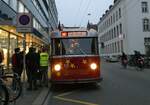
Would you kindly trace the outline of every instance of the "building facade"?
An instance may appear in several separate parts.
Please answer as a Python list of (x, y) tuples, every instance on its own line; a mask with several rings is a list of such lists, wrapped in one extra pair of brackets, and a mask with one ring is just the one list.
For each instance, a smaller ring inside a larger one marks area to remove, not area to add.
[(3, 49), (4, 55), (4, 59), (3, 63), (8, 67), (11, 63), (11, 57), (14, 51), (14, 48), (21, 47), (19, 48), (23, 49), (23, 37), (24, 37), (22, 33), (18, 33), (16, 30), (16, 23), (17, 14), (20, 13), (31, 13), (33, 17), (33, 30), (31, 33), (27, 33), (25, 38), (26, 42), (26, 51), (28, 51), (28, 48), (32, 46), (33, 47), (37, 47), (35, 48), (39, 49), (45, 45), (51, 44), (50, 43), (50, 32), (55, 29), (57, 28), (58, 22), (58, 16), (55, 0), (0, 0), (0, 49)]
[(109, 9), (105, 11), (105, 14), (101, 17), (99, 22), (98, 25), (98, 32), (100, 43), (100, 52), (102, 56), (117, 55), (117, 56), (121, 54), (122, 51), (128, 54), (128, 55), (132, 55), (134, 54), (134, 50), (139, 51), (143, 54), (149, 54), (150, 52), (150, 1), (148, 0), (114, 0), (114, 4), (109, 6)]

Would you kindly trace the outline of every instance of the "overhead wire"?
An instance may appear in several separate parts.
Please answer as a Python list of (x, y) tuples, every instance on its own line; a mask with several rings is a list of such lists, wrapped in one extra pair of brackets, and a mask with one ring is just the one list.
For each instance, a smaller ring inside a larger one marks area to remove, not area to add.
[[(84, 2), (84, 0), (80, 0), (79, 7), (76, 12), (74, 16), (74, 17), (79, 16), (77, 15), (81, 13), (80, 12), (82, 5)], [(74, 26), (78, 25), (76, 24), (75, 22)]]
[[(58, 15), (59, 22), (61, 20), (60, 17), (63, 16), (60, 8), (57, 7)], [(55, 5), (58, 6), (58, 4)], [(56, 3), (56, 0), (55, 1)]]
[[(84, 12), (82, 13), (86, 13), (87, 16), (87, 12), (91, 2), (91, 0), (89, 0), (86, 7)], [(81, 20), (79, 24), (79, 26), (80, 28), (85, 15), (83, 14), (81, 18)]]

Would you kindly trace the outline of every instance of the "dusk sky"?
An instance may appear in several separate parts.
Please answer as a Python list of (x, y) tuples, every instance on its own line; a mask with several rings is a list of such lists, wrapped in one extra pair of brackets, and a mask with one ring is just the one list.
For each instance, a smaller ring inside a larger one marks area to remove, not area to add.
[(98, 23), (99, 19), (106, 10), (107, 9), (109, 8), (109, 5), (113, 4), (113, 0), (55, 0), (56, 2), (56, 4), (58, 12), (59, 21), (66, 26), (86, 26), (88, 21), (88, 20), (93, 23)]

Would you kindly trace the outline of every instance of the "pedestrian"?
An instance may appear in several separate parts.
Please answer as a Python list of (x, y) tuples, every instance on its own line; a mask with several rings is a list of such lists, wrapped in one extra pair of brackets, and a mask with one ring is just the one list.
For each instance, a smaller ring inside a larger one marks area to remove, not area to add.
[(42, 80), (43, 86), (44, 84), (47, 88), (48, 86), (48, 70), (49, 60), (49, 56), (46, 49), (47, 48), (43, 48), (41, 53), (40, 54), (40, 70), (42, 74)]
[(123, 52), (122, 51), (121, 61), (124, 62), (122, 61), (127, 60), (127, 55)]
[(122, 65), (125, 69), (127, 67), (128, 59), (127, 60), (127, 55), (123, 52), (122, 51), (121, 62)]
[(134, 65), (137, 66), (138, 66), (138, 59), (141, 59), (142, 57), (141, 53), (138, 51), (134, 50), (134, 57), (133, 55)]
[(37, 56), (35, 52), (35, 50), (32, 46), (31, 48), (30, 46), (29, 51), (26, 55), (26, 70), (28, 79), (28, 83), (29, 85), (27, 89), (30, 90), (35, 89), (33, 90), (37, 90), (37, 82), (36, 84), (37, 79), (36, 75), (37, 75), (38, 64), (37, 63)]
[(20, 53), (20, 48), (15, 48), (14, 51), (15, 52), (12, 56), (12, 69), (14, 73), (18, 74), (19, 77), (20, 75), (20, 78), (23, 70), (23, 56), (21, 52)]

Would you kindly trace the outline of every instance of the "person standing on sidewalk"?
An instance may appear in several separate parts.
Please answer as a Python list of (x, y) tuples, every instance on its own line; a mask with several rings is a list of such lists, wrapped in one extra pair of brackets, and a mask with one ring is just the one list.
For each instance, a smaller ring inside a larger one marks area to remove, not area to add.
[(47, 88), (48, 86), (48, 68), (49, 60), (49, 56), (47, 52), (46, 48), (43, 48), (41, 53), (40, 54), (40, 70), (42, 74), (42, 80), (43, 86), (44, 84)]
[(30, 46), (29, 51), (26, 56), (26, 70), (28, 79), (29, 87), (26, 89), (31, 90), (33, 90), (31, 89), (37, 90), (37, 84), (36, 83), (37, 79), (36, 75), (37, 75), (38, 64), (37, 63), (37, 56), (35, 52), (35, 50), (32, 46), (31, 48)]
[(15, 50), (15, 52), (12, 56), (12, 68), (13, 72), (17, 74), (21, 77), (21, 76), (23, 69), (23, 57), (21, 51), (20, 53), (20, 48), (15, 48), (14, 52)]

